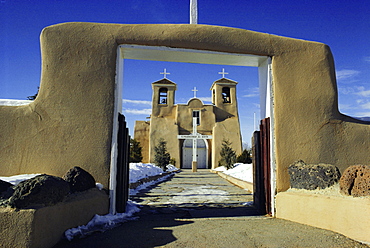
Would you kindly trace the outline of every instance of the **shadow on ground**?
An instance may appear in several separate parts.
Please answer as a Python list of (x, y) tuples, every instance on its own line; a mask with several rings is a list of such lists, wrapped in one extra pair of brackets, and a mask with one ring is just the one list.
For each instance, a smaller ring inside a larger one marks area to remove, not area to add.
[[(209, 203), (193, 203), (174, 204), (161, 204), (145, 205), (141, 206), (141, 211), (137, 213), (138, 219), (126, 222), (115, 228), (101, 233), (96, 233), (84, 238), (76, 238), (71, 241), (63, 240), (53, 247), (55, 248), (66, 247), (93, 247), (150, 247), (165, 246), (179, 239), (174, 236), (173, 231), (185, 225), (194, 224), (193, 219), (225, 218), (247, 216), (260, 216), (260, 213), (252, 206), (236, 204), (231, 203), (227, 204), (221, 202)], [(132, 200), (140, 204), (143, 198), (147, 198), (156, 197), (156, 195), (148, 195), (150, 191), (160, 186), (160, 182), (141, 191), (136, 195), (131, 197)]]

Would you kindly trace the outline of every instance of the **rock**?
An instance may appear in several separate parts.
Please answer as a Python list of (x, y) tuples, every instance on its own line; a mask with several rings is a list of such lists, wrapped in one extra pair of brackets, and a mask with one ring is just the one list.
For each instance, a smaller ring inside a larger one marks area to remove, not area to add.
[(340, 188), (340, 192), (345, 195), (357, 197), (362, 196), (370, 196), (370, 166), (366, 165), (355, 165), (347, 168), (343, 173), (342, 177), (341, 177), (339, 182)]
[(21, 182), (15, 187), (15, 191), (13, 195), (9, 198), (9, 204), (11, 207), (20, 208), (39, 207), (55, 205), (57, 203), (63, 201), (65, 197), (69, 194), (70, 189), (68, 183), (62, 179), (62, 178), (43, 174)]
[(14, 192), (13, 185), (14, 187), (14, 185), (8, 182), (1, 180), (0, 181), (0, 199), (8, 199)]
[(74, 167), (68, 171), (63, 177), (63, 179), (69, 183), (70, 185), (71, 192), (78, 192), (87, 190), (91, 188), (95, 188), (96, 187), (96, 183), (94, 177), (89, 173), (83, 169), (79, 167)]
[(289, 166), (288, 171), (290, 176), (290, 180), (291, 188), (304, 189), (311, 190), (320, 189), (324, 189), (333, 185), (338, 182), (340, 178), (340, 174), (339, 170), (336, 166), (329, 164), (307, 164), (301, 160), (299, 160)]

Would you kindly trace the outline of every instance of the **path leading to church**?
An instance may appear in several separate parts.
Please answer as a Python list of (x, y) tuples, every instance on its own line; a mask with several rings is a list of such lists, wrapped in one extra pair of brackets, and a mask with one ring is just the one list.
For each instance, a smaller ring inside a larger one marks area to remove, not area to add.
[[(167, 213), (172, 212), (187, 211), (192, 216), (200, 216), (200, 214), (210, 215), (212, 213), (221, 216), (224, 214), (222, 210), (226, 209), (234, 216), (254, 215), (259, 213), (252, 207), (248, 207), (253, 202), (253, 195), (249, 192), (238, 187), (219, 177), (217, 174), (211, 173), (206, 169), (201, 169), (194, 173), (189, 169), (175, 175), (172, 179), (162, 183), (157, 186), (152, 188), (148, 191), (143, 192), (131, 197), (133, 201), (145, 206), (142, 212), (148, 211), (155, 212), (163, 212)], [(231, 213), (230, 209), (234, 210)]]
[(102, 233), (98, 233), (83, 239), (75, 239), (70, 242), (64, 240), (54, 247), (147, 247), (191, 247), (196, 248), (231, 247), (235, 248), (240, 247), (246, 248), (251, 247), (369, 247), (365, 245), (349, 239), (342, 235), (329, 231), (278, 219), (260, 216), (250, 203), (253, 197), (248, 192), (237, 187), (207, 170), (200, 170), (194, 173), (189, 170), (184, 170), (169, 180), (155, 186), (150, 189), (131, 198), (144, 206), (138, 214), (138, 219), (124, 223), (119, 227)]

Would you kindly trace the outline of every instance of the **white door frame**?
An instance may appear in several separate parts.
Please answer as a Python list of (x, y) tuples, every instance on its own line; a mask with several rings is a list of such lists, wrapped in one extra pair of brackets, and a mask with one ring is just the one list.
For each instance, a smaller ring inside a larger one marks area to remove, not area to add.
[(271, 190), (272, 204), (271, 208), (274, 216), (276, 179), (275, 148), (273, 102), (271, 63), (271, 58), (267, 56), (262, 56), (246, 54), (239, 54), (211, 51), (177, 48), (173, 48), (161, 46), (147, 46), (126, 44), (124, 45), (119, 45), (117, 49), (116, 75), (115, 90), (115, 103), (113, 117), (113, 129), (111, 150), (110, 181), (109, 189), (110, 193), (110, 212), (115, 214), (115, 193), (117, 162), (117, 155), (118, 113), (122, 113), (122, 99), (123, 77), (123, 63), (124, 59), (132, 59), (177, 62), (208, 64), (231, 65), (244, 66), (259, 67), (260, 96), (261, 112), (261, 119), (269, 116), (271, 121), (271, 131), (270, 135), (271, 139)]

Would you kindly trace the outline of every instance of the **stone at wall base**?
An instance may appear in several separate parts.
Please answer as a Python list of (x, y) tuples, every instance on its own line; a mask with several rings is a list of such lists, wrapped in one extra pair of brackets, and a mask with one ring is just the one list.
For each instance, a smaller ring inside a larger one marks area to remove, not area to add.
[(109, 209), (109, 196), (104, 192), (97, 189), (91, 189), (91, 190), (71, 195), (63, 202), (52, 206), (35, 209), (28, 209), (0, 208), (0, 244), (4, 247), (13, 247), (32, 248), (40, 247), (45, 248), (53, 246), (61, 240), (66, 230), (77, 226), (86, 224), (92, 219), (95, 214), (103, 215), (108, 213)]
[(329, 164), (307, 164), (303, 161), (299, 160), (290, 165), (288, 169), (290, 180), (291, 188), (311, 190), (328, 188), (338, 182), (340, 178), (340, 174), (339, 170), (336, 166)]
[(340, 186), (340, 192), (345, 195), (350, 195), (355, 197), (366, 196), (370, 196), (370, 166), (366, 165), (355, 165), (347, 168), (343, 173), (342, 177), (341, 177), (339, 182)]

